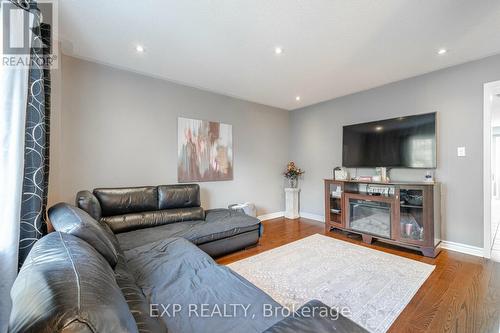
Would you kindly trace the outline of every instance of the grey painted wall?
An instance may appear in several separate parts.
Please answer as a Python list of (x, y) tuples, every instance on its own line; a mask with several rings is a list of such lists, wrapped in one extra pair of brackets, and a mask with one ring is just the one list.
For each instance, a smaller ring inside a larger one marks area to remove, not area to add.
[(52, 161), (59, 164), (60, 176), (53, 178), (52, 186), (59, 189), (60, 193), (52, 195), (51, 202), (59, 200), (73, 202), (76, 191), (103, 186), (124, 186), (166, 184), (177, 183), (177, 116), (219, 121), (233, 125), (234, 181), (200, 183), (204, 208), (225, 207), (230, 203), (249, 201), (256, 203), (259, 214), (283, 211), (284, 207), (282, 170), (286, 164), (288, 156), (288, 137), (289, 115), (287, 111), (244, 101), (175, 84), (69, 57), (62, 56), (62, 102), (59, 127), (53, 129), (60, 133), (52, 133), (62, 142), (54, 152)]
[[(51, 202), (62, 201), (72, 202), (76, 191), (101, 186), (115, 186), (172, 183), (176, 183), (177, 117), (181, 116), (226, 122), (233, 125), (234, 155), (235, 172), (233, 181), (201, 183), (203, 204), (206, 208), (221, 207), (233, 202), (252, 201), (256, 203), (260, 214), (282, 211), (284, 207), (282, 169), (289, 158), (307, 171), (301, 182), (301, 211), (323, 216), (323, 178), (330, 178), (333, 167), (341, 164), (342, 125), (407, 115), (438, 111), (438, 167), (435, 178), (443, 184), (443, 235), (446, 240), (482, 247), (483, 238), (482, 207), (482, 132), (483, 83), (500, 80), (500, 55), (431, 73), (290, 112), (215, 94), (64, 56), (59, 74), (59, 87), (54, 94), (60, 102), (56, 121), (52, 127), (52, 165), (57, 172), (51, 172)], [(407, 180), (421, 180), (424, 174), (422, 170), (392, 170), (392, 179)], [(467, 155), (464, 159), (456, 156), (457, 146), (466, 146)], [(358, 174), (371, 174), (374, 170), (358, 170)]]
[[(307, 171), (301, 183), (301, 211), (324, 216), (323, 187), (322, 178), (331, 178), (333, 167), (341, 165), (342, 155), (342, 126), (362, 122), (421, 113), (438, 111), (438, 168), (436, 172), (436, 179), (443, 183), (443, 239), (481, 247), (483, 243), (483, 221), (482, 138), (483, 84), (491, 81), (500, 80), (500, 55), (449, 68), (336, 99), (291, 112), (290, 123), (290, 158)], [(421, 180), (425, 172), (416, 170), (395, 170), (391, 172), (392, 179), (405, 180)], [(458, 146), (466, 146), (467, 157), (457, 157), (456, 152)], [(358, 170), (358, 174), (370, 174), (374, 170)]]

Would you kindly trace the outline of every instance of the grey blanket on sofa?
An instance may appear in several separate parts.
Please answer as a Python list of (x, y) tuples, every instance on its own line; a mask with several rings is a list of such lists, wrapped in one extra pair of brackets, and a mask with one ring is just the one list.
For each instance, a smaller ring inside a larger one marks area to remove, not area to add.
[[(217, 265), (213, 259), (190, 242), (182, 238), (169, 238), (124, 251), (130, 270), (134, 274), (137, 283), (151, 303), (152, 307), (164, 321), (170, 333), (181, 332), (262, 332), (282, 319), (281, 306), (269, 296), (242, 277), (224, 266)], [(278, 315), (268, 315), (274, 311)]]

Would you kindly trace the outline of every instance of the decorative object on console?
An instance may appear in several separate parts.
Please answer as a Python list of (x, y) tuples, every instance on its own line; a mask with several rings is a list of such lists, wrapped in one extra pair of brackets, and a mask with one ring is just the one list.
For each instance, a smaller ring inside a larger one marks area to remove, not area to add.
[(233, 159), (232, 136), (232, 125), (202, 120), (190, 119), (179, 117), (178, 120), (178, 182), (218, 181), (233, 180)]
[(394, 187), (389, 186), (385, 185), (371, 184), (366, 184), (366, 188), (364, 191), (360, 188), (360, 193), (364, 192), (369, 195), (382, 195), (386, 196), (393, 195), (395, 194), (395, 190)]
[(289, 162), (286, 169), (283, 174), (286, 179), (288, 180), (289, 184), (289, 188), (297, 188), (298, 186), (298, 179), (304, 172), (306, 172), (301, 169), (296, 167), (295, 163), (293, 161)]
[(374, 181), (384, 182), (388, 182), (389, 181), (388, 177), (387, 168), (383, 167), (377, 167), (376, 170), (378, 177), (379, 177), (378, 180), (373, 179), (375, 180)]
[(425, 177), (424, 175), (424, 181), (427, 182), (431, 183), (434, 182), (433, 172), (429, 170), (426, 173)]
[(347, 168), (341, 167), (337, 167), (335, 168), (334, 169), (334, 179), (337, 180), (348, 180), (349, 176), (349, 174)]

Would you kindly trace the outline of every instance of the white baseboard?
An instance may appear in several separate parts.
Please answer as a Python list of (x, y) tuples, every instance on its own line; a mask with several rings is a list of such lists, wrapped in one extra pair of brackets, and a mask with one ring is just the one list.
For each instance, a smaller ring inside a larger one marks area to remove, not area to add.
[(284, 212), (283, 211), (272, 213), (257, 216), (258, 219), (262, 221), (274, 219), (285, 216), (284, 215)]
[(448, 241), (442, 241), (441, 244), (441, 248), (444, 249), (462, 253), (475, 256), (482, 257), (484, 256), (484, 252), (483, 248), (474, 246), (472, 246), (465, 244)]
[[(282, 217), (284, 217), (285, 213), (286, 212), (282, 211), (279, 212), (264, 214), (256, 217), (262, 221), (274, 219)], [(299, 215), (304, 218), (313, 220), (318, 221), (324, 223), (324, 216), (305, 212), (300, 212)]]
[(300, 212), (300, 216), (304, 218), (318, 221), (324, 223), (325, 221), (324, 217), (323, 215), (319, 215), (305, 212)]

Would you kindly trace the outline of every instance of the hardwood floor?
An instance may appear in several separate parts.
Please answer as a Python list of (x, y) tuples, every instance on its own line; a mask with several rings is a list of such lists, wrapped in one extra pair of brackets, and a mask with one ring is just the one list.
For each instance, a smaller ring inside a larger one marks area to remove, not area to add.
[[(418, 253), (375, 241), (370, 247), (375, 249), (431, 264), (437, 265), (434, 271), (391, 327), (388, 332), (476, 332), (480, 333), (489, 332), (500, 333), (500, 264), (486, 259), (444, 250), (434, 259), (424, 257)], [(314, 221), (305, 219), (291, 220), (282, 218), (262, 222), (264, 226), (263, 236), (257, 246), (220, 258), (216, 261), (221, 264), (227, 264), (317, 233), (324, 234), (334, 238), (364, 246), (359, 236), (351, 235), (336, 231), (325, 233), (324, 224)]]

